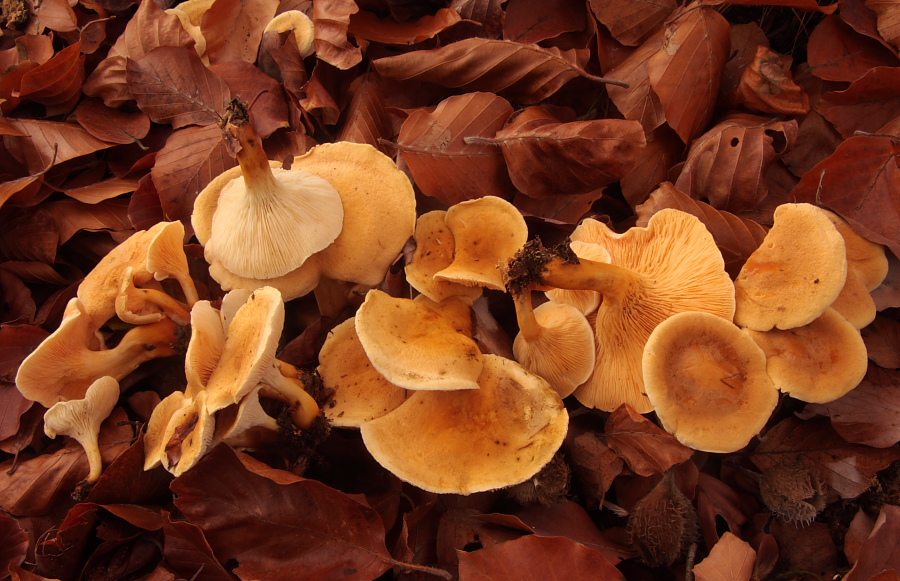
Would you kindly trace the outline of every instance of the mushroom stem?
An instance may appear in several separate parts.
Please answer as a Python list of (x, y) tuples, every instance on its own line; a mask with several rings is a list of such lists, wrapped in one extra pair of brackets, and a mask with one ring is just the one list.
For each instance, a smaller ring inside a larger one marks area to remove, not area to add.
[(630, 294), (636, 288), (645, 286), (646, 282), (642, 275), (629, 269), (612, 264), (581, 259), (576, 263), (567, 261), (560, 257), (556, 256), (544, 265), (544, 269), (540, 276), (537, 290), (547, 290), (553, 288), (572, 290), (594, 290), (600, 292), (604, 301), (620, 302), (620, 299)]
[(265, 375), (261, 382), (263, 384), (260, 390), (260, 395), (281, 401), (287, 404), (291, 408), (293, 423), (301, 429), (307, 429), (321, 412), (315, 400), (302, 386), (301, 382), (292, 378), (284, 377), (274, 365)]
[[(124, 371), (118, 379), (123, 377), (145, 362), (156, 358), (174, 355), (178, 353), (174, 346), (180, 341), (179, 332), (182, 327), (172, 320), (167, 318), (158, 322), (136, 327), (126, 333), (119, 344), (113, 349), (96, 353), (109, 353), (106, 368)], [(115, 377), (119, 374), (105, 373)]]
[(276, 181), (260, 138), (250, 122), (249, 111), (246, 104), (235, 99), (229, 106), (225, 119), (224, 130), (240, 143), (241, 148), (236, 154), (245, 183), (254, 185), (247, 191), (261, 191), (274, 192), (277, 188)]
[(515, 296), (515, 309), (520, 333), (524, 340), (530, 342), (535, 342), (542, 336), (543, 329), (536, 320), (533, 308), (531, 290), (527, 289), (525, 291)]
[(321, 315), (332, 318), (336, 318), (350, 303), (349, 296), (350, 290), (355, 284), (332, 279), (327, 277), (320, 277), (318, 286), (314, 290), (314, 295)]

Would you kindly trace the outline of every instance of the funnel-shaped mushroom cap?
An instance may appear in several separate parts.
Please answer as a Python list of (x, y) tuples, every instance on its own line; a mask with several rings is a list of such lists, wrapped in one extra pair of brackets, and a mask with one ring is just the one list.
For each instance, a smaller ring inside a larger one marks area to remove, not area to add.
[(391, 159), (370, 145), (346, 142), (318, 145), (302, 156), (294, 158), (292, 169), (306, 171), (327, 180), (338, 192), (343, 202), (344, 212), (343, 229), (335, 241), (318, 255), (321, 275), (332, 279), (376, 286), (384, 277), (390, 264), (395, 260), (414, 231), (416, 219), (414, 191), (408, 178)]
[(271, 287), (264, 287), (254, 291), (245, 304), (240, 307), (229, 325), (223, 349), (218, 364), (209, 378), (206, 390), (209, 394), (206, 404), (210, 413), (220, 410), (229, 405), (238, 403), (248, 393), (257, 386), (267, 369), (274, 365), (275, 353), (284, 323), (284, 304), (278, 290)]
[(198, 299), (198, 294), (193, 280), (190, 275), (189, 268), (183, 245), (185, 232), (183, 224), (179, 221), (172, 221), (164, 224), (151, 241), (147, 254), (146, 267), (148, 271), (152, 273), (155, 280), (160, 281), (171, 278), (179, 282), (186, 302), (191, 307)]
[(264, 411), (259, 400), (259, 389), (255, 389), (245, 395), (239, 403), (226, 407), (217, 414), (214, 439), (218, 441), (224, 441), (237, 438), (249, 430), (256, 428), (262, 428), (276, 433), (279, 429), (278, 422)]
[(422, 390), (445, 390), (478, 389), (477, 380), (483, 367), (482, 356), (474, 340), (456, 331), (452, 323), (427, 307), (413, 300), (394, 298), (379, 290), (371, 290), (357, 312), (355, 319), (355, 327), (361, 343), (372, 365), (393, 384), (407, 389)]
[(821, 208), (808, 204), (783, 204), (774, 211), (774, 223), (760, 247), (749, 256), (735, 281), (736, 307), (734, 320), (737, 325), (759, 331), (766, 331), (773, 328), (788, 329), (808, 324), (822, 313), (837, 297), (846, 282), (847, 263), (844, 239)]
[(543, 379), (530, 373), (513, 361), (495, 355), (484, 355), (484, 371), (479, 378), (480, 389), (470, 390), (414, 392), (406, 402), (390, 413), (362, 425), (361, 432), (368, 450), (380, 464), (405, 481), (430, 492), (467, 494), (510, 486), (528, 480), (552, 459), (564, 439), (568, 424), (568, 416), (560, 398)]
[(822, 315), (809, 324), (787, 330), (774, 329), (765, 332), (747, 331), (751, 338), (760, 346), (767, 357), (768, 374), (779, 389), (797, 399), (812, 403), (826, 403), (837, 399), (853, 389), (862, 381), (869, 366), (866, 347), (858, 330), (833, 309), (827, 308)]
[(372, 366), (356, 333), (354, 319), (349, 319), (335, 327), (326, 339), (319, 354), (320, 363), (318, 371), (326, 388), (334, 390), (332, 405), (325, 407), (325, 414), (335, 427), (358, 427), (364, 423), (381, 416), (395, 409), (407, 399), (407, 391), (391, 383)]
[(174, 425), (169, 431), (169, 424), (174, 414), (191, 403), (191, 399), (186, 397), (183, 392), (175, 391), (160, 401), (153, 410), (148, 423), (144, 441), (145, 460), (143, 470), (148, 471), (160, 465), (169, 466), (166, 457), (166, 447), (168, 440), (174, 432)]
[(101, 423), (112, 411), (120, 395), (119, 385), (115, 378), (107, 376), (95, 380), (87, 390), (83, 399), (56, 403), (44, 414), (44, 432), (53, 439), (58, 435), (67, 435), (77, 440), (85, 450), (89, 463), (89, 476), (85, 479), (89, 482), (97, 482), (102, 472), (102, 462), (98, 440)]
[(596, 220), (585, 220), (576, 230), (572, 237), (602, 246), (610, 253), (610, 263), (626, 271), (595, 287), (603, 296), (595, 318), (596, 366), (589, 380), (573, 393), (586, 406), (612, 412), (625, 402), (639, 413), (651, 412), (653, 407), (644, 392), (641, 370), (641, 359), (645, 342), (654, 328), (673, 314), (686, 311), (708, 312), (731, 321), (734, 311), (734, 291), (732, 282), (724, 268), (724, 261), (710, 233), (696, 217), (678, 210), (666, 209), (655, 214), (644, 228), (632, 228), (620, 235)]
[(416, 249), (411, 260), (405, 267), (406, 278), (410, 285), (424, 295), (434, 301), (439, 302), (451, 296), (458, 296), (472, 302), (482, 295), (482, 287), (470, 286), (444, 280), (436, 280), (433, 275), (449, 266), (453, 261), (455, 246), (453, 234), (445, 223), (446, 211), (436, 210), (422, 215), (417, 220), (415, 232)]
[(747, 334), (727, 320), (709, 313), (687, 312), (674, 315), (656, 327), (646, 344), (643, 357), (643, 370), (646, 392), (663, 427), (684, 444), (694, 449), (717, 453), (730, 453), (743, 448), (764, 426), (777, 404), (778, 392), (766, 372), (766, 356)]
[(299, 10), (288, 10), (276, 16), (267, 24), (264, 30), (264, 34), (271, 32), (277, 33), (292, 32), (292, 37), (296, 43), (298, 51), (301, 57), (305, 58), (314, 52), (314, 26), (312, 20), (303, 12)]
[[(586, 316), (597, 309), (601, 300), (601, 296), (599, 292), (592, 290), (581, 290), (551, 289), (544, 294), (552, 301), (568, 304), (577, 308)], [(578, 258), (590, 260), (596, 262), (610, 262), (609, 252), (600, 244), (571, 240), (570, 247)]]
[(179, 476), (194, 466), (214, 444), (215, 418), (206, 408), (207, 392), (201, 391), (191, 400), (185, 400), (185, 404), (172, 415), (166, 430), (165, 443), (165, 455), (163, 461), (165, 468), (174, 475)]
[(494, 196), (485, 197), (456, 204), (447, 211), (445, 221), (453, 236), (455, 245), (454, 258), (451, 264), (434, 275), (435, 279), (455, 282), (467, 285), (475, 285), (506, 291), (500, 265), (505, 265), (527, 241), (527, 226), (519, 210), (509, 202)]
[[(517, 361), (530, 371), (546, 379), (561, 397), (566, 397), (589, 378), (595, 367), (594, 331), (581, 311), (570, 305), (548, 301), (533, 310), (533, 323), (526, 326), (520, 323), (520, 331), (513, 344), (513, 351)], [(522, 321), (522, 313), (518, 318)]]
[(185, 354), (185, 370), (187, 382), (186, 393), (187, 397), (193, 397), (199, 391), (206, 389), (207, 384), (221, 358), (225, 343), (225, 332), (219, 311), (212, 307), (209, 301), (197, 301), (191, 310), (191, 338)]

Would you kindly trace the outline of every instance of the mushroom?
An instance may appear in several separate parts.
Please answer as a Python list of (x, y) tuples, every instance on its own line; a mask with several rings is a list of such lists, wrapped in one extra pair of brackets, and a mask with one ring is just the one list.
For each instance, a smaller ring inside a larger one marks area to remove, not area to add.
[[(601, 296), (599, 292), (591, 290), (579, 290), (551, 289), (545, 292), (548, 299), (560, 303), (568, 304), (577, 308), (586, 316), (593, 312), (599, 307)], [(610, 262), (609, 252), (599, 244), (572, 240), (569, 245), (577, 257), (597, 262)]]
[(475, 329), (475, 314), (473, 308), (473, 304), (468, 302), (468, 299), (457, 296), (448, 297), (439, 302), (435, 302), (423, 294), (419, 294), (413, 300), (426, 306), (431, 310), (439, 314), (449, 321), (457, 332), (461, 333), (469, 337), (474, 337)]
[(102, 473), (102, 460), (98, 440), (101, 423), (109, 416), (116, 404), (120, 394), (118, 380), (109, 376), (103, 376), (93, 382), (84, 394), (84, 398), (58, 402), (50, 407), (44, 414), (44, 430), (47, 436), (54, 438), (60, 435), (67, 435), (78, 441), (84, 449), (89, 463), (89, 473), (85, 481), (92, 484), (98, 481)]
[(193, 398), (185, 399), (182, 406), (175, 410), (168, 422), (162, 440), (164, 444), (164, 451), (162, 461), (165, 468), (175, 476), (179, 476), (191, 468), (213, 447), (214, 441), (215, 419), (207, 408), (207, 392), (201, 391)]
[(509, 202), (494, 196), (486, 196), (481, 198), (461, 202), (449, 208), (445, 217), (445, 222), (454, 238), (454, 254), (452, 263), (434, 274), (435, 280), (450, 281), (471, 286), (476, 285), (502, 291), (506, 290), (499, 267), (506, 264), (526, 242), (528, 233), (527, 226), (519, 210)]
[(722, 258), (710, 233), (696, 217), (678, 210), (666, 209), (654, 215), (644, 228), (632, 228), (623, 234), (617, 234), (596, 220), (585, 220), (575, 231), (580, 240), (600, 244), (610, 253), (611, 264), (579, 259), (570, 253), (565, 257), (548, 252), (535, 243), (531, 243), (510, 263), (507, 274), (509, 288), (515, 297), (531, 289), (544, 290), (551, 288), (598, 291), (603, 297), (595, 318), (596, 364), (590, 378), (573, 392), (577, 399), (586, 406), (611, 412), (625, 402), (639, 413), (652, 412), (653, 406), (644, 394), (641, 366), (643, 347), (652, 330), (661, 322), (677, 312), (702, 310), (731, 321), (734, 308), (734, 291)]
[(494, 355), (484, 355), (483, 371), (478, 379), (479, 389), (440, 391), (416, 391), (400, 406), (384, 416), (362, 424), (360, 430), (367, 449), (378, 462), (401, 479), (430, 492), (468, 494), (510, 486), (529, 479), (551, 460), (564, 439), (568, 424), (568, 415), (562, 401), (545, 380), (529, 372), (513, 361)]
[(651, 334), (643, 350), (642, 367), (646, 392), (663, 427), (685, 445), (697, 450), (718, 453), (730, 453), (741, 449), (762, 429), (773, 412), (778, 400), (778, 391), (766, 372), (766, 356), (746, 333), (724, 318), (705, 312), (684, 312), (673, 315), (658, 325)]
[(174, 414), (192, 402), (191, 398), (186, 397), (185, 392), (175, 391), (163, 399), (155, 406), (148, 422), (144, 440), (145, 457), (143, 470), (148, 471), (160, 465), (168, 466), (165, 453), (167, 441), (174, 432), (174, 428), (170, 431), (168, 430), (169, 424)]
[(782, 204), (774, 211), (774, 223), (761, 244), (747, 259), (734, 283), (736, 300), (734, 321), (738, 326), (765, 332), (771, 328), (788, 329), (805, 325), (817, 318), (838, 296), (845, 283), (847, 275), (847, 260), (844, 240), (829, 218), (821, 209), (809, 204)]
[(436, 210), (421, 215), (417, 220), (414, 236), (416, 247), (411, 260), (405, 266), (406, 279), (413, 288), (435, 302), (439, 302), (451, 296), (461, 297), (471, 303), (483, 294), (480, 286), (471, 286), (445, 280), (434, 279), (435, 274), (449, 266), (453, 261), (455, 246), (453, 234), (445, 223), (446, 211)]
[(325, 408), (325, 414), (335, 427), (352, 427), (357, 428), (364, 423), (381, 416), (393, 410), (405, 401), (407, 397), (406, 390), (390, 382), (374, 368), (368, 358), (356, 332), (354, 319), (347, 319), (332, 330), (328, 335), (319, 353), (319, 362), (318, 371), (326, 388), (333, 390), (332, 405)]
[(168, 318), (155, 323), (136, 327), (127, 332), (114, 348), (97, 351), (88, 348), (94, 337), (95, 328), (91, 317), (77, 297), (70, 300), (67, 306), (68, 315), (57, 330), (43, 341), (20, 365), (16, 378), (16, 384), (23, 396), (48, 408), (61, 401), (82, 399), (90, 385), (101, 377), (112, 376), (117, 382), (128, 375), (144, 362), (160, 357), (171, 356), (178, 352), (175, 347), (180, 342), (182, 328)]
[(302, 58), (306, 58), (315, 51), (314, 44), (314, 26), (312, 20), (303, 12), (299, 10), (288, 10), (275, 16), (265, 27), (263, 34), (272, 33), (279, 34), (290, 32), (297, 46), (298, 52)]
[(223, 441), (231, 447), (254, 447), (260, 441), (256, 436), (258, 430), (275, 436), (280, 428), (277, 421), (264, 411), (259, 400), (259, 389), (247, 393), (238, 404), (226, 407), (217, 414), (214, 440)]
[(223, 316), (219, 311), (212, 307), (210, 302), (203, 300), (194, 304), (190, 314), (192, 332), (185, 356), (185, 371), (187, 382), (185, 392), (188, 397), (193, 397), (198, 391), (206, 389), (209, 379), (221, 358), (225, 342), (225, 328), (223, 322)]
[(124, 322), (136, 325), (141, 325), (160, 321), (167, 316), (178, 324), (183, 326), (188, 324), (190, 320), (190, 315), (185, 305), (164, 292), (156, 289), (148, 288), (139, 288), (134, 284), (133, 267), (129, 266), (124, 271), (120, 291), (115, 300), (116, 315)]
[(546, 379), (562, 398), (566, 397), (589, 378), (595, 367), (594, 331), (580, 310), (570, 305), (549, 301), (532, 309), (531, 291), (518, 294), (514, 299), (519, 330), (513, 344), (513, 350), (516, 360), (530, 371)]
[(403, 388), (421, 390), (445, 390), (478, 389), (477, 381), (482, 369), (482, 357), (475, 340), (457, 331), (449, 320), (414, 300), (394, 298), (381, 291), (372, 289), (356, 313), (355, 326), (360, 341), (374, 368), (392, 383)]
[(785, 330), (774, 329), (763, 332), (748, 330), (749, 335), (760, 347), (766, 355), (768, 374), (781, 391), (799, 400), (812, 403), (826, 403), (841, 397), (856, 387), (863, 380), (868, 368), (867, 350), (859, 331), (834, 309), (828, 307), (818, 318), (806, 325)]

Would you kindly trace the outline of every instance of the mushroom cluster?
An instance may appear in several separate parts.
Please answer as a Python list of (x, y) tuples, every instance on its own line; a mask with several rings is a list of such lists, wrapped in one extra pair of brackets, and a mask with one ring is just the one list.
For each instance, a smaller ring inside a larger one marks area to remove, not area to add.
[[(84, 446), (89, 462), (88, 483), (96, 482), (102, 470), (97, 440), (100, 424), (111, 412), (119, 396), (119, 382), (148, 360), (176, 355), (184, 338), (190, 307), (198, 297), (183, 248), (184, 228), (180, 222), (161, 222), (149, 230), (137, 232), (106, 255), (79, 285), (76, 296), (69, 301), (60, 326), (37, 347), (20, 365), (16, 378), (16, 385), (23, 396), (48, 408), (44, 418), (47, 436), (70, 435)], [(173, 296), (159, 283), (170, 277), (179, 283), (181, 296)], [(116, 318), (132, 327), (124, 334), (112, 332), (108, 323)], [(113, 336), (118, 342), (114, 345), (109, 344)]]
[(337, 328), (321, 350), (319, 371), (326, 386), (334, 390), (335, 406), (325, 412), (337, 425), (360, 428), (365, 445), (379, 463), (403, 480), (431, 492), (466, 494), (516, 485), (530, 478), (552, 459), (567, 432), (568, 415), (560, 397), (545, 380), (504, 357), (481, 353), (475, 341), (448, 318), (415, 300), (392, 297), (378, 290), (371, 290), (353, 318)]

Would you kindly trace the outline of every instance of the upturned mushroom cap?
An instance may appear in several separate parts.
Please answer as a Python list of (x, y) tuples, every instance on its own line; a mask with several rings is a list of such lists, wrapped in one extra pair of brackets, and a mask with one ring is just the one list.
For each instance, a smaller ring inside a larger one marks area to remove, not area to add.
[(767, 356), (767, 372), (779, 390), (799, 400), (812, 403), (826, 403), (841, 397), (856, 387), (865, 376), (868, 366), (868, 360), (866, 347), (858, 330), (831, 307), (816, 319), (807, 325), (786, 330), (773, 329), (765, 332), (748, 330), (748, 334), (760, 347)]
[(477, 381), (482, 369), (482, 356), (474, 340), (456, 331), (452, 323), (427, 307), (413, 300), (394, 298), (381, 291), (371, 289), (356, 313), (355, 326), (360, 341), (372, 365), (393, 384), (407, 389), (424, 390), (445, 390), (478, 389)]
[(765, 355), (749, 336), (729, 321), (719, 316), (701, 312), (684, 312), (672, 316), (656, 327), (645, 345), (642, 365), (646, 392), (663, 427), (685, 445), (697, 450), (719, 453), (729, 453), (742, 449), (764, 426), (778, 402), (778, 391), (767, 374)]
[(303, 12), (299, 10), (288, 10), (276, 16), (267, 24), (264, 30), (264, 34), (271, 32), (278, 33), (291, 32), (292, 36), (296, 43), (299, 54), (304, 58), (308, 56), (314, 52), (314, 26), (312, 20)]
[(487, 196), (459, 203), (449, 208), (445, 217), (445, 223), (453, 235), (455, 245), (453, 263), (434, 274), (434, 279), (455, 282), (466, 285), (476, 285), (502, 291), (506, 291), (500, 266), (506, 264), (527, 241), (527, 226), (519, 210), (509, 202), (494, 196)]
[(391, 159), (370, 145), (346, 142), (319, 144), (301, 157), (294, 157), (292, 170), (302, 170), (323, 178), (337, 190), (343, 203), (344, 212), (343, 229), (333, 243), (318, 254), (320, 274), (331, 279), (377, 286), (414, 231), (416, 219), (415, 193), (407, 176)]
[(90, 483), (94, 483), (100, 478), (102, 471), (102, 461), (98, 440), (101, 423), (114, 409), (120, 394), (118, 383), (114, 377), (105, 376), (94, 381), (86, 391), (84, 398), (56, 403), (44, 413), (44, 432), (53, 439), (59, 435), (67, 435), (78, 441), (85, 450), (89, 464), (89, 474), (85, 480)]
[(334, 390), (333, 404), (324, 409), (326, 417), (337, 427), (358, 427), (364, 423), (381, 416), (395, 409), (406, 400), (408, 391), (391, 383), (372, 366), (356, 333), (354, 319), (349, 319), (335, 327), (327, 337), (319, 353), (319, 362), (318, 371), (326, 388)]
[[(602, 297), (599, 292), (591, 290), (550, 289), (544, 294), (552, 301), (572, 305), (578, 309), (586, 316), (598, 308)], [(570, 243), (570, 247), (577, 257), (597, 262), (611, 262), (609, 252), (599, 244), (573, 240)]]
[(206, 407), (207, 397), (207, 392), (201, 391), (192, 399), (185, 400), (184, 405), (173, 413), (168, 423), (164, 438), (165, 444), (165, 452), (163, 463), (166, 469), (175, 476), (179, 476), (194, 466), (212, 447), (214, 443), (215, 419)]
[(184, 238), (185, 234), (184, 225), (179, 221), (164, 222), (162, 227), (151, 240), (147, 254), (146, 267), (156, 281), (162, 281), (172, 277), (180, 284), (185, 301), (190, 308), (199, 298), (194, 282), (190, 275), (189, 267), (184, 249)]
[(529, 479), (552, 459), (564, 439), (568, 424), (568, 415), (560, 398), (543, 379), (530, 373), (513, 361), (495, 355), (485, 355), (483, 371), (478, 380), (480, 389), (448, 391), (416, 391), (395, 410), (361, 426), (362, 437), (368, 450), (379, 463), (400, 478), (422, 489), (437, 493), (469, 494), (514, 485)]
[(182, 391), (174, 391), (157, 404), (150, 417), (144, 439), (144, 448), (145, 458), (143, 470), (148, 471), (160, 465), (167, 466), (166, 451), (166, 444), (174, 432), (174, 426), (169, 430), (169, 424), (174, 414), (191, 403), (192, 399), (187, 397)]
[(224, 441), (230, 445), (239, 443), (238, 438), (247, 431), (256, 428), (260, 428), (276, 433), (279, 429), (278, 422), (264, 411), (259, 400), (259, 389), (254, 389), (243, 398), (239, 403), (225, 408), (217, 414), (214, 439), (218, 441)]
[(135, 325), (141, 325), (158, 322), (167, 316), (180, 325), (184, 326), (189, 323), (190, 316), (186, 306), (163, 291), (151, 288), (139, 288), (134, 284), (133, 267), (129, 266), (124, 271), (120, 291), (115, 300), (116, 315), (123, 321)]
[(225, 330), (220, 312), (211, 306), (209, 301), (203, 300), (195, 303), (191, 310), (191, 337), (185, 355), (185, 372), (187, 381), (186, 396), (192, 398), (198, 392), (205, 389), (209, 380), (217, 366), (221, 358), (225, 343)]
[(735, 281), (736, 307), (734, 321), (738, 326), (765, 332), (771, 328), (788, 329), (805, 325), (819, 316), (838, 296), (845, 283), (847, 275), (847, 260), (844, 240), (829, 218), (821, 209), (809, 204), (783, 204), (774, 211), (774, 223), (760, 247), (749, 256)]
[(524, 294), (517, 297), (516, 307), (520, 330), (513, 343), (513, 351), (517, 361), (529, 371), (546, 379), (556, 392), (563, 398), (570, 395), (589, 378), (595, 367), (594, 331), (580, 310), (570, 305), (549, 301), (534, 308), (531, 315), (527, 312), (531, 306), (530, 296)]
[(453, 234), (445, 223), (446, 211), (436, 210), (424, 214), (417, 219), (414, 237), (416, 242), (416, 249), (411, 260), (405, 267), (406, 278), (410, 285), (425, 296), (434, 301), (439, 302), (451, 296), (458, 296), (472, 303), (482, 294), (482, 288), (478, 286), (469, 286), (445, 280), (436, 280), (433, 275), (449, 266), (453, 261), (455, 246)]

